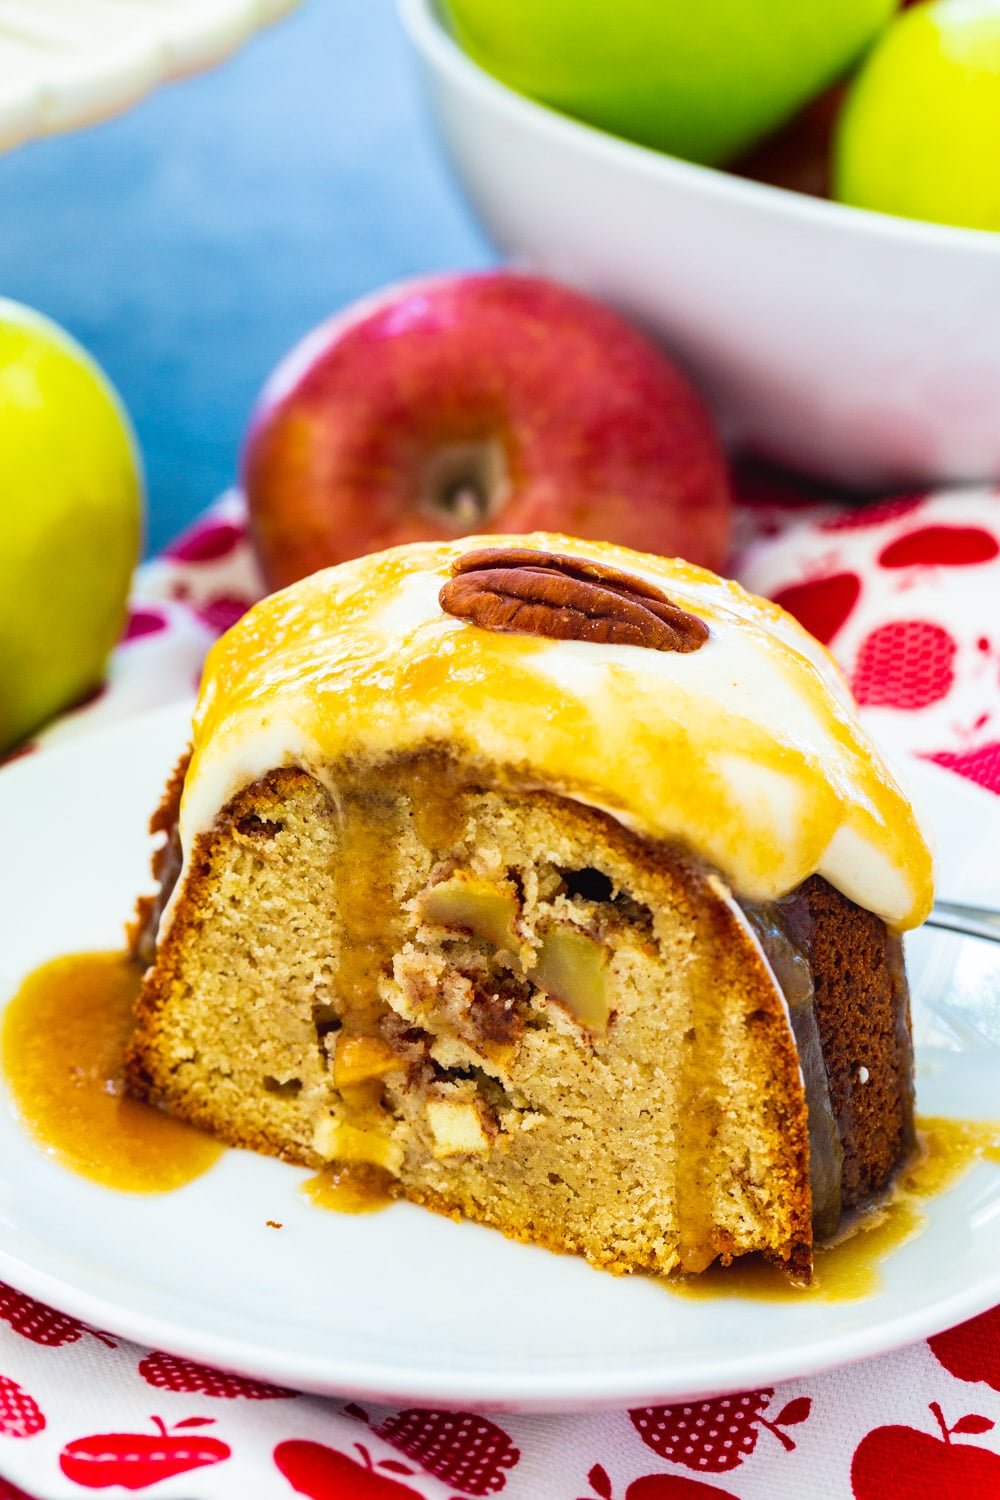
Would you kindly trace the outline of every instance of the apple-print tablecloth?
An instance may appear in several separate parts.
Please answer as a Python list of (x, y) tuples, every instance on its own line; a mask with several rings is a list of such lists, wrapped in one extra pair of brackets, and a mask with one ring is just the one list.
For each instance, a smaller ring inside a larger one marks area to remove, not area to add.
[[(197, 1500), (286, 1500), (296, 1492), (321, 1500), (428, 1500), (499, 1495), (508, 1500), (902, 1500), (1000, 1500), (1000, 1308), (929, 1340), (842, 1371), (704, 1402), (579, 1416), (538, 1417), (378, 1408), (303, 1396), (113, 1339), (0, 1284), (0, 1500), (59, 1500), (97, 1489)], [(750, 587), (778, 599), (836, 652), (873, 730), (898, 752), (922, 755), (1000, 796), (1000, 490), (900, 496), (860, 510), (799, 494), (759, 473), (742, 482), (734, 570)], [(45, 732), (23, 754), (193, 691), (206, 647), (260, 592), (238, 496), (229, 494), (167, 552), (138, 571), (129, 626), (101, 692)]]

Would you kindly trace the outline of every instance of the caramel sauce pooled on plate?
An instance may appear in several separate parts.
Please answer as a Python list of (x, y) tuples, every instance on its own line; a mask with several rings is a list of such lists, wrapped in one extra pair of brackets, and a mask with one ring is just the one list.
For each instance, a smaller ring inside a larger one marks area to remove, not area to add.
[(394, 1198), (390, 1190), (394, 1178), (384, 1169), (368, 1163), (334, 1162), (302, 1184), (302, 1193), (314, 1206), (343, 1213), (358, 1214), (377, 1211), (389, 1205)]
[(798, 1300), (803, 1298), (845, 1302), (870, 1295), (881, 1288), (880, 1264), (889, 1253), (921, 1231), (927, 1221), (921, 1205), (951, 1186), (980, 1159), (1000, 1164), (1000, 1124), (941, 1118), (917, 1119), (919, 1153), (900, 1173), (885, 1203), (857, 1214), (831, 1243), (815, 1249), (813, 1279), (808, 1286), (793, 1284), (783, 1272), (758, 1256), (745, 1256), (728, 1267), (714, 1266), (698, 1277), (666, 1279), (663, 1284), (676, 1293), (691, 1298), (744, 1297), (756, 1300)]
[(125, 1094), (123, 1056), (133, 1025), (133, 1007), (141, 982), (141, 967), (119, 952), (76, 954), (51, 961), (29, 975), (5, 1011), (0, 1039), (0, 1063), (19, 1118), (44, 1151), (64, 1166), (103, 1185), (130, 1192), (157, 1193), (173, 1190), (206, 1172), (225, 1148), (208, 1136)]

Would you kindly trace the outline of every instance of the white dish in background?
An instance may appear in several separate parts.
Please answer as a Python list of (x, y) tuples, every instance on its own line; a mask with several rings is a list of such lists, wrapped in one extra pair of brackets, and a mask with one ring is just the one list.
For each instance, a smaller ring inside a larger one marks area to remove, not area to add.
[(450, 37), (433, 0), (399, 0), (400, 13), (417, 50), (440, 133), (460, 181), (491, 238), (516, 261), (584, 288), (642, 322), (677, 354), (712, 403), (730, 439), (817, 476), (870, 489), (1000, 477), (1000, 234), (930, 224), (850, 208), (678, 160), (583, 125), (509, 90), (473, 62)]
[[(142, 1343), (302, 1389), (373, 1399), (543, 1410), (647, 1404), (764, 1385), (875, 1354), (955, 1323), (1000, 1300), (1000, 1167), (983, 1163), (928, 1206), (929, 1228), (883, 1261), (883, 1289), (860, 1302), (686, 1300), (647, 1278), (615, 1279), (575, 1259), (508, 1242), (496, 1232), (399, 1204), (373, 1216), (347, 1217), (315, 1210), (296, 1191), (307, 1172), (244, 1152), (228, 1151), (208, 1174), (171, 1195), (143, 1197), (103, 1189), (57, 1166), (21, 1131), (0, 1082), (0, 1277), (71, 1314)], [(0, 914), (0, 1008), (32, 967), (60, 953), (117, 946), (137, 890), (148, 888), (146, 822), (187, 735), (189, 705), (178, 705), (13, 764), (0, 773)], [(937, 995), (924, 992), (938, 946), (962, 951), (962, 941), (923, 933), (912, 947), (917, 1031), (938, 1043), (922, 1051), (918, 1093), (922, 1113), (988, 1118), (1000, 1096), (1000, 1049), (968, 1027), (959, 1039), (935, 1021)], [(995, 799), (940, 770), (916, 766), (912, 778), (944, 835), (944, 893), (1000, 897), (995, 852), (1000, 816)], [(977, 865), (992, 872), (992, 888), (978, 882)]]
[(32, 138), (92, 123), (127, 108), (161, 83), (216, 64), (243, 44), (254, 32), (293, 8), (299, 0), (0, 0), (0, 149), (9, 149)]

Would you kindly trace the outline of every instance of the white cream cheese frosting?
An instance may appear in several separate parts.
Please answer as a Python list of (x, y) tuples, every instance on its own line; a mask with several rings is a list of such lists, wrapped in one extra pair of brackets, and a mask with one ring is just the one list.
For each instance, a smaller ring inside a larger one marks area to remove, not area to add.
[[(336, 791), (336, 765), (356, 756), (371, 761), (436, 745), (503, 773), (526, 787), (543, 787), (605, 811), (646, 838), (679, 841), (719, 870), (739, 895), (758, 901), (781, 897), (814, 872), (897, 929), (918, 925), (931, 906), (933, 870), (928, 838), (906, 797), (858, 721), (848, 690), (831, 656), (783, 610), (694, 565), (562, 536), (538, 533), (406, 546), (319, 572), (253, 607), (214, 647), (207, 661), (193, 725), (193, 749), (181, 806), (180, 831), (186, 861), (196, 838), (240, 788), (279, 766), (299, 765)], [(644, 579), (706, 624), (710, 638), (697, 650), (685, 653), (493, 631), (445, 613), (437, 598), (457, 558), (480, 547), (525, 547), (588, 559)]]

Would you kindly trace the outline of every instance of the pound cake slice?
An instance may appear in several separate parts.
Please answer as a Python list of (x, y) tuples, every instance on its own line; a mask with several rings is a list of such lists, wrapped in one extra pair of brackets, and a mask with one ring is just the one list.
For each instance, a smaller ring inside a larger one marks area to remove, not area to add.
[(931, 855), (915, 814), (860, 727), (830, 656), (782, 610), (694, 566), (571, 538), (539, 535), (407, 546), (319, 573), (256, 606), (211, 651), (195, 713), (192, 752), (177, 770), (156, 818), (158, 894), (141, 902), (132, 940), (147, 966), (127, 1068), (131, 1090), (235, 1144), (307, 1164), (375, 1173), (398, 1195), (619, 1271), (690, 1272), (757, 1250), (808, 1280), (814, 1239), (834, 1233), (847, 1213), (882, 1194), (914, 1145), (908, 1004), (899, 931), (924, 919), (931, 900)]

